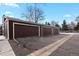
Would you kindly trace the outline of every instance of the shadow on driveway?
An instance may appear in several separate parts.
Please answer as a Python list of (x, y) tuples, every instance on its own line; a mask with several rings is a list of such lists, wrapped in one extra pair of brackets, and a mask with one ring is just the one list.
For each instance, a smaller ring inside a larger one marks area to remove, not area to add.
[(68, 35), (64, 34), (66, 35), (62, 34), (60, 35), (56, 35), (45, 37), (33, 37), (21, 38), (15, 39), (17, 40), (21, 43), (19, 45), (13, 40), (9, 40), (9, 42), (16, 56), (25, 56), (41, 48), (45, 47), (45, 46), (54, 42)]

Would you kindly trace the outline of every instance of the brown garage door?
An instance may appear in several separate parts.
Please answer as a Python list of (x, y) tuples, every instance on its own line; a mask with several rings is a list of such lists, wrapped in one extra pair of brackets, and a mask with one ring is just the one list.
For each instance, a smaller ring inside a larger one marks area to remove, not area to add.
[(38, 36), (39, 32), (38, 34), (38, 29), (40, 29), (36, 26), (23, 25), (14, 24), (14, 37), (16, 38), (25, 37), (34, 36)]
[(52, 28), (50, 28), (42, 27), (42, 36), (45, 36), (52, 35)]

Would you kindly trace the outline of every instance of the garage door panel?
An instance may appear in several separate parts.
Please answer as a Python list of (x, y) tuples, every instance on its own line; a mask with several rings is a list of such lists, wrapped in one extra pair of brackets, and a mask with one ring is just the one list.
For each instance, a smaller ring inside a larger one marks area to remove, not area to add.
[(34, 36), (38, 36), (38, 27), (34, 26), (30, 26), (22, 25), (15, 24), (14, 26), (14, 30), (15, 34), (14, 33), (15, 37), (15, 38), (24, 37)]

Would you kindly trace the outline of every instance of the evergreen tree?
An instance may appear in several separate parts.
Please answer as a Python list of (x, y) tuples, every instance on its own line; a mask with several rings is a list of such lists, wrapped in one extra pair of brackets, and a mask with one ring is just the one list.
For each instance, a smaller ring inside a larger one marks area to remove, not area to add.
[(60, 27), (59, 24), (55, 24), (56, 27)]
[(49, 22), (45, 22), (45, 25), (50, 25), (50, 23)]
[(68, 30), (68, 26), (67, 25), (66, 20), (63, 20), (62, 29), (63, 31), (67, 31)]

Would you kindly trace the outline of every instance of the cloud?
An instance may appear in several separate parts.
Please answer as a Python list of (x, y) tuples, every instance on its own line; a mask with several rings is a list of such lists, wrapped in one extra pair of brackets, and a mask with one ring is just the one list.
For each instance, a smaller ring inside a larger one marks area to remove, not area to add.
[(10, 17), (14, 17), (16, 16), (10, 15), (8, 16)]
[(8, 11), (6, 11), (5, 14), (12, 14), (12, 12)]
[(73, 16), (69, 14), (67, 14), (62, 17), (67, 17), (68, 18)]
[(15, 3), (0, 3), (0, 5), (6, 6), (17, 7), (18, 9), (19, 5)]

